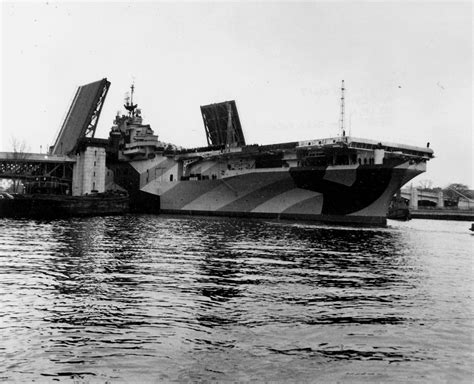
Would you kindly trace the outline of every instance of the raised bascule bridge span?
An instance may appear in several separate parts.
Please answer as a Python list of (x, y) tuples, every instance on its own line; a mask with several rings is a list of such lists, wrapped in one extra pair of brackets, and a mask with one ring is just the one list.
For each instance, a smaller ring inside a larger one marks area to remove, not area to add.
[[(105, 181), (105, 150), (108, 140), (94, 139), (95, 133), (100, 115), (110, 84), (109, 80), (104, 79), (78, 87), (73, 100), (62, 125), (58, 135), (49, 150), (48, 154), (16, 152), (0, 152), (0, 179), (6, 179), (21, 180), (25, 182), (47, 180), (68, 184), (73, 195), (79, 195), (94, 191), (103, 192)], [(84, 176), (93, 171), (94, 179), (86, 182)]]

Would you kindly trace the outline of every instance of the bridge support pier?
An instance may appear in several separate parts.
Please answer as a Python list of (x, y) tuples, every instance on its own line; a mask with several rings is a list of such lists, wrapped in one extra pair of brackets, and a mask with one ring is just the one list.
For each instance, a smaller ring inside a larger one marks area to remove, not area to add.
[(437, 208), (444, 208), (444, 198), (443, 191), (439, 191), (438, 193)]
[(412, 187), (410, 191), (410, 200), (409, 207), (412, 209), (417, 209), (418, 207), (418, 189)]
[(100, 193), (105, 191), (106, 159), (106, 147), (108, 142), (107, 140), (99, 139), (85, 138), (80, 141), (73, 171), (73, 175), (72, 192), (73, 196), (79, 196), (92, 193)]

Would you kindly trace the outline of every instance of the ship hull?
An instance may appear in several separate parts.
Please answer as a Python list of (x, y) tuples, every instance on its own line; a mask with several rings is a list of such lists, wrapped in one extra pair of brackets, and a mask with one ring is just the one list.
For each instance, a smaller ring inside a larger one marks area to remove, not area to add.
[[(166, 170), (160, 173), (161, 177), (149, 180), (150, 171), (145, 174), (139, 171), (145, 167), (133, 163), (122, 164), (130, 170), (119, 172), (127, 175), (127, 179), (121, 183), (120, 177), (116, 181), (133, 194), (133, 189), (159, 196), (161, 213), (176, 214), (239, 217), (271, 218), (289, 220), (307, 220), (320, 222), (382, 226), (386, 225), (386, 216), (390, 201), (396, 190), (408, 181), (425, 170), (425, 163), (402, 163), (395, 166), (373, 165), (361, 166), (257, 169), (240, 172), (228, 172), (223, 178), (202, 180), (168, 181)], [(168, 163), (171, 170), (172, 164)]]
[(381, 227), (386, 226), (387, 221), (386, 218), (372, 216), (352, 216), (330, 215), (306, 214), (284, 213), (233, 211), (214, 211), (184, 210), (162, 209), (160, 213), (164, 214), (196, 216), (207, 216), (245, 218), (266, 219), (286, 220), (289, 221), (326, 223), (352, 225), (357, 225)]

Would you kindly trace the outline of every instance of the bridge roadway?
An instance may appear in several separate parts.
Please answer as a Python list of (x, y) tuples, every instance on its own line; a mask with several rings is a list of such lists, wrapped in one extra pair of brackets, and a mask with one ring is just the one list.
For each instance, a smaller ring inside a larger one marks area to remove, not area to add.
[(76, 161), (75, 157), (70, 157), (63, 155), (54, 155), (35, 153), (7, 152), (0, 152), (0, 178), (9, 179), (34, 180), (41, 177), (45, 177), (67, 182), (72, 182), (73, 172), (73, 166)]

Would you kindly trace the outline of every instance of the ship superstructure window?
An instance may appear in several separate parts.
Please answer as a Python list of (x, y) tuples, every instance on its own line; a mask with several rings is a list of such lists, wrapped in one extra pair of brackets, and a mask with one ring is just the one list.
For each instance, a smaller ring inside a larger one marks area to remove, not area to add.
[(174, 176), (173, 174), (170, 174), (170, 180), (172, 183)]

